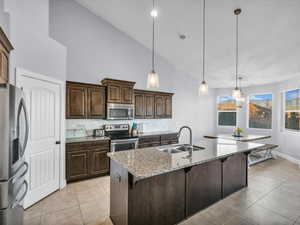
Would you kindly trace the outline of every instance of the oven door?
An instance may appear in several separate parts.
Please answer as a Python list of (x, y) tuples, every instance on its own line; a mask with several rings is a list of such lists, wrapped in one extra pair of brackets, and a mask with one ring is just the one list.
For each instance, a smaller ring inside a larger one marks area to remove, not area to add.
[(138, 145), (138, 139), (127, 139), (125, 140), (112, 140), (111, 143), (111, 152), (124, 151), (129, 150), (136, 149)]
[(132, 120), (134, 117), (133, 111), (134, 109), (133, 105), (119, 104), (107, 104), (107, 119), (112, 120)]

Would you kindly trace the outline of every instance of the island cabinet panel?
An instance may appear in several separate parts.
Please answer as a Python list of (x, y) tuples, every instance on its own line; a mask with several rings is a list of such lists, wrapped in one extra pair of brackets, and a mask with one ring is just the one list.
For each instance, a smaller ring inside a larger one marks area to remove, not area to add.
[(211, 162), (192, 167), (187, 173), (187, 216), (191, 216), (196, 213), (205, 208), (222, 199), (222, 161), (216, 160)]
[(111, 166), (110, 175), (110, 217), (113, 222), (114, 225), (128, 225), (128, 190), (129, 186), (128, 177), (128, 172), (119, 164), (114, 161), (109, 162)]
[(66, 119), (105, 119), (105, 107), (106, 91), (105, 87), (99, 85), (89, 84), (74, 82), (70, 82), (68, 81), (66, 86)]
[(243, 153), (239, 153), (229, 157), (223, 162), (223, 193), (223, 197), (225, 197), (247, 186), (247, 179), (248, 167), (247, 158), (248, 160), (247, 154)]
[(79, 180), (106, 174), (109, 172), (109, 159), (107, 156), (107, 152), (109, 152), (109, 141), (103, 141), (88, 142), (74, 143), (70, 143), (66, 144), (66, 155), (67, 153), (66, 162), (66, 178), (68, 182), (71, 181)]
[(170, 225), (177, 224), (185, 218), (185, 172), (183, 169), (139, 181), (129, 188), (128, 197), (128, 225)]

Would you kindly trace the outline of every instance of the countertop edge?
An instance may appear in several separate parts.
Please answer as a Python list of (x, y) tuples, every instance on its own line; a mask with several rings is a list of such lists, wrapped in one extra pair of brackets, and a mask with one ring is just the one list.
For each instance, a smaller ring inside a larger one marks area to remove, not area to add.
[[(113, 157), (110, 153), (107, 154), (109, 158), (122, 166), (122, 168), (126, 169), (129, 173), (133, 175), (135, 181), (141, 180), (156, 176), (171, 172), (186, 168), (193, 166), (200, 165), (204, 163), (210, 162), (216, 160), (232, 156), (233, 155), (240, 153), (250, 152), (262, 147), (265, 144), (258, 144), (261, 145), (254, 148), (250, 148), (242, 151), (231, 153), (221, 156), (210, 159), (205, 160), (197, 162), (192, 163), (187, 165), (180, 166), (176, 168), (167, 170), (165, 171), (154, 173), (148, 176), (140, 176), (133, 173), (135, 172), (130, 171), (130, 169), (129, 168), (124, 166), (122, 163), (115, 159)], [(152, 149), (154, 148), (150, 148), (148, 149)]]

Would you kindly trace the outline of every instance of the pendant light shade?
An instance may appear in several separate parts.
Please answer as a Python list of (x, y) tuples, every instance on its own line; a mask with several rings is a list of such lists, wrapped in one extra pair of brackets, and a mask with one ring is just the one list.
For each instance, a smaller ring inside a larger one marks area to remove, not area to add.
[(239, 88), (237, 87), (233, 89), (232, 93), (232, 97), (236, 100), (238, 100), (241, 96), (241, 92)]
[(238, 65), (239, 49), (238, 50), (239, 44), (239, 39), (238, 34), (239, 34), (238, 30), (239, 26), (238, 21), (238, 17), (242, 11), (243, 10), (239, 9), (240, 8), (234, 10), (234, 14), (236, 17), (236, 66), (235, 64), (236, 72), (236, 86), (233, 90), (232, 93), (232, 97), (236, 100), (238, 100), (242, 95), (241, 91), (238, 86)]
[(203, 80), (200, 85), (199, 88), (199, 95), (208, 95), (208, 89), (209, 91), (208, 87), (208, 84)]
[(150, 73), (148, 74), (147, 83), (147, 88), (151, 89), (155, 89), (159, 88), (159, 76), (155, 71), (155, 20), (158, 15), (158, 13), (156, 9), (155, 8), (155, 4), (154, 0), (153, 1), (153, 7), (150, 13), (150, 14), (152, 17), (152, 69)]
[(206, 17), (205, 12), (206, 14), (206, 0), (203, 0), (203, 33), (203, 41), (202, 48), (203, 46), (202, 52), (203, 56), (202, 54), (203, 59), (202, 63), (203, 68), (202, 75), (202, 81), (199, 87), (199, 95), (208, 95), (208, 85), (206, 81), (205, 80), (205, 46), (206, 48), (205, 43), (206, 45), (205, 41), (206, 35), (205, 36), (206, 29), (205, 25), (206, 25), (205, 21)]
[(147, 84), (147, 88), (159, 88), (159, 78), (158, 74), (154, 71), (150, 72), (148, 75)]
[(246, 97), (243, 91), (242, 90), (242, 86), (241, 81), (242, 83), (242, 77), (237, 78), (239, 79), (239, 85), (240, 95), (237, 99), (238, 102), (243, 103), (246, 101)]

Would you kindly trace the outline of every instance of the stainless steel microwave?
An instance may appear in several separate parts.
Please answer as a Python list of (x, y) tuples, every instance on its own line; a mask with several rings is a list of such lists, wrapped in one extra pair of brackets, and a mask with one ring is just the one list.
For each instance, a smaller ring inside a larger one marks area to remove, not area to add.
[(107, 116), (106, 116), (108, 120), (130, 120), (134, 119), (134, 105), (132, 104), (107, 104)]

